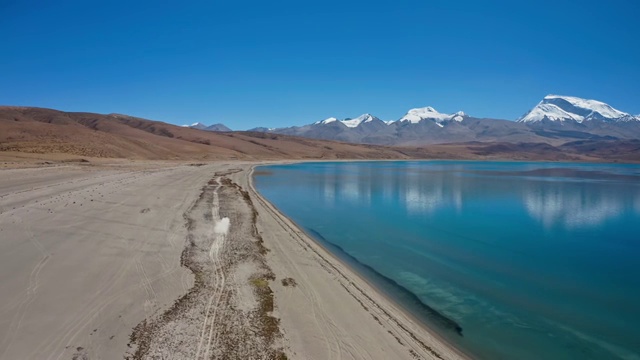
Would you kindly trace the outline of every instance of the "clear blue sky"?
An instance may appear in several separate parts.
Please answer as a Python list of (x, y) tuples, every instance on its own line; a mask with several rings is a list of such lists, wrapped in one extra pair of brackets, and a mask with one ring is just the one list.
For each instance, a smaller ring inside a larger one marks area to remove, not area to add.
[(70, 111), (116, 112), (181, 124), (199, 121), (206, 123), (222, 122), (235, 129), (306, 124), (329, 116), (354, 117), (367, 111), (385, 120), (399, 118), (411, 107), (432, 106), (443, 113), (463, 110), (473, 116), (516, 119), (550, 92), (601, 100), (625, 112), (640, 114), (640, 5), (637, 0), (577, 1), (301, 1), (100, 1), (0, 0), (0, 104), (47, 107)]

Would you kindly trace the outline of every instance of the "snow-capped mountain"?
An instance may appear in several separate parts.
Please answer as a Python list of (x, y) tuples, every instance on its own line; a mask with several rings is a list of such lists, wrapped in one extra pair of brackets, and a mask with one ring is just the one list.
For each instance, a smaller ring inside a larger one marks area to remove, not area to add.
[(354, 128), (358, 126), (363, 123), (369, 123), (376, 120), (380, 120), (376, 117), (369, 114), (363, 114), (356, 118), (343, 120), (342, 123), (346, 125), (347, 127)]
[(331, 117), (320, 121), (315, 122), (313, 125), (324, 125), (329, 124), (333, 122), (339, 122), (350, 128), (354, 128), (358, 127), (362, 123), (368, 123), (379, 119), (374, 116), (370, 114), (364, 114), (352, 119), (348, 118), (343, 120), (339, 120), (335, 117)]
[(441, 123), (448, 121), (463, 121), (465, 114), (464, 112), (460, 111), (454, 114), (446, 114), (440, 113), (432, 107), (425, 107), (423, 108), (415, 108), (408, 111), (399, 121), (402, 122), (409, 122), (415, 124), (427, 119), (433, 120), (437, 123), (441, 125)]
[[(465, 141), (475, 140), (469, 131), (465, 131), (464, 126), (460, 125), (466, 119), (472, 119), (462, 112), (451, 114), (445, 114), (437, 111), (432, 107), (410, 109), (406, 114), (397, 120), (384, 121), (371, 114), (366, 113), (355, 118), (347, 118), (343, 120), (333, 117), (318, 121), (308, 125), (266, 130), (269, 132), (313, 138), (343, 141), (348, 142), (383, 144), (413, 143), (418, 144), (436, 142), (446, 142), (457, 139), (463, 132)], [(257, 128), (253, 131), (265, 131)]]
[(198, 122), (197, 122), (190, 125), (182, 125), (182, 127), (188, 127), (194, 129), (209, 131), (225, 132), (232, 131), (232, 130), (223, 124), (219, 123), (208, 126), (202, 123)]
[(334, 122), (339, 121), (337, 118), (333, 117), (329, 117), (329, 118), (315, 122), (314, 125), (318, 125), (327, 124)]
[(336, 116), (307, 125), (273, 129), (256, 128), (252, 130), (319, 139), (334, 140), (357, 143), (393, 145), (420, 145), (442, 143), (483, 142), (541, 143), (560, 144), (572, 141), (626, 139), (640, 139), (640, 116), (636, 116), (617, 110), (603, 102), (568, 96), (548, 95), (534, 108), (516, 121), (472, 117), (461, 111), (453, 114), (440, 113), (432, 107), (426, 107), (410, 109), (405, 115), (394, 121), (383, 121), (370, 114), (364, 114), (356, 118), (340, 120)]
[(182, 127), (187, 127), (195, 129), (203, 130), (207, 128), (207, 125), (204, 124), (199, 122), (197, 122), (190, 125), (182, 125)]
[(518, 120), (518, 122), (531, 123), (539, 122), (544, 120), (565, 122), (563, 121), (573, 121), (580, 123), (591, 121), (617, 122), (622, 121), (640, 121), (640, 117), (634, 116), (616, 109), (605, 103), (595, 100), (588, 100), (570, 96), (546, 95), (542, 101)]
[(431, 120), (442, 126), (443, 123), (450, 121), (463, 121), (466, 114), (462, 111), (452, 114), (448, 114), (440, 113), (432, 107), (424, 107), (411, 109), (402, 117), (399, 120), (383, 121), (376, 117), (370, 114), (364, 114), (352, 119), (348, 118), (344, 120), (340, 120), (335, 117), (331, 117), (314, 123), (311, 125), (325, 125), (336, 122), (340, 122), (349, 128), (356, 128), (362, 124), (377, 121), (382, 121), (384, 124), (389, 125), (399, 122), (407, 122), (413, 124), (417, 124), (424, 120)]

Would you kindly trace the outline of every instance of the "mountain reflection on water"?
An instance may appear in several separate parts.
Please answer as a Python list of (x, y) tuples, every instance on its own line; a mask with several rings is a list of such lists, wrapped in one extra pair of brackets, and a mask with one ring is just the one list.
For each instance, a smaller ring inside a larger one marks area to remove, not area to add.
[[(640, 176), (633, 174), (606, 174), (601, 171), (593, 172), (598, 175), (590, 177), (588, 170), (577, 171), (561, 167), (549, 168), (544, 171), (531, 171), (525, 168), (520, 171), (469, 171), (465, 167), (450, 165), (446, 170), (437, 165), (420, 170), (406, 171), (385, 171), (377, 176), (356, 171), (355, 165), (325, 166), (322, 181), (316, 184), (327, 203), (335, 203), (337, 199), (358, 204), (369, 204), (374, 191), (379, 191), (384, 202), (397, 205), (399, 201), (409, 215), (428, 214), (441, 207), (452, 206), (460, 212), (466, 199), (506, 199), (505, 192), (510, 195), (509, 202), (519, 198), (522, 206), (531, 217), (547, 228), (557, 225), (572, 228), (596, 226), (623, 213), (628, 208), (640, 214)], [(601, 185), (604, 180), (614, 180), (613, 184)], [(477, 191), (480, 185), (483, 191)]]

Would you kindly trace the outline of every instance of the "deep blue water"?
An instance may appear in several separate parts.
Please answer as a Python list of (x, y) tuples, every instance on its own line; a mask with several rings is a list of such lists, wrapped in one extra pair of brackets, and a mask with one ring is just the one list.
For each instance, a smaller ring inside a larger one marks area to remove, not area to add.
[(259, 167), (255, 174), (255, 184), (260, 193), (311, 235), (344, 260), (417, 317), (465, 352), (479, 359), (640, 359), (640, 165), (490, 162), (425, 161), (421, 162), (369, 162), (311, 163)]

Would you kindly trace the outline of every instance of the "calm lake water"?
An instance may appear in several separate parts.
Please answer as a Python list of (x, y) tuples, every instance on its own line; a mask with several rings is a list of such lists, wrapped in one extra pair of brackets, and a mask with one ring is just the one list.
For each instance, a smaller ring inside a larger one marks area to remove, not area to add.
[(255, 186), (263, 195), (307, 232), (413, 314), (462, 350), (479, 359), (640, 359), (640, 169), (637, 165), (491, 162), (425, 161), (421, 162), (375, 162), (311, 163), (259, 167), (255, 174)]

